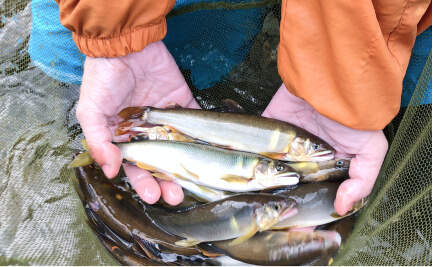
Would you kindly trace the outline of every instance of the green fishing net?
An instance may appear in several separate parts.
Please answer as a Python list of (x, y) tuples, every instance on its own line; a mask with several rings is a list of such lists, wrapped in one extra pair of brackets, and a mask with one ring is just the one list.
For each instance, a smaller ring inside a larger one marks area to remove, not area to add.
[[(79, 141), (83, 136), (75, 114), (84, 57), (74, 46), (69, 32), (59, 24), (57, 4), (51, 0), (2, 0), (0, 4), (0, 136), (0, 265), (117, 265), (116, 261), (107, 253), (86, 223), (85, 213), (71, 181), (73, 171), (67, 168), (73, 149), (81, 148)], [(431, 239), (432, 211), (432, 180), (431, 61), (431, 27), (427, 38), (417, 40), (405, 82), (400, 114), (384, 129), (391, 146), (368, 202), (357, 218), (353, 233), (332, 263), (336, 265), (432, 265)], [(220, 100), (228, 98), (237, 101), (250, 113), (261, 114), (281, 83), (276, 66), (276, 55), (279, 38), (280, 1), (248, 1), (220, 0), (194, 1), (178, 1), (168, 17), (168, 33), (164, 41), (175, 59), (197, 100), (204, 109), (220, 105)]]

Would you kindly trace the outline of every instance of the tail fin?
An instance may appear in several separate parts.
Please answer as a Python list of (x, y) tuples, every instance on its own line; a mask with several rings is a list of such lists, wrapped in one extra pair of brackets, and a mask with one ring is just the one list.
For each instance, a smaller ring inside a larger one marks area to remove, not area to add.
[(91, 156), (90, 152), (87, 151), (78, 155), (69, 165), (70, 168), (80, 167), (84, 166), (89, 165), (95, 162), (93, 158)]

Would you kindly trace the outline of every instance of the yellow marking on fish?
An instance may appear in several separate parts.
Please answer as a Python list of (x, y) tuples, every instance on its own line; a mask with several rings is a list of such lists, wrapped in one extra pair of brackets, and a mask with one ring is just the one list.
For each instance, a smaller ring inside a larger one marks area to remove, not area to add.
[(231, 225), (232, 229), (234, 229), (239, 230), (239, 226), (234, 216), (232, 217), (231, 218)]
[(333, 258), (330, 258), (328, 264), (329, 267), (333, 262), (334, 261)]
[(200, 243), (201, 241), (193, 239), (184, 239), (186, 240), (181, 240), (174, 243), (177, 245), (183, 247), (188, 247), (193, 246)]
[(257, 231), (257, 230), (255, 227), (253, 230), (246, 234), (235, 239), (231, 242), (229, 244), (230, 246), (235, 245), (241, 244), (242, 243), (246, 241), (252, 237), (253, 236), (254, 236)]
[(123, 196), (119, 194), (115, 194), (116, 199), (121, 200), (123, 199)]
[(285, 153), (281, 153), (267, 152), (261, 152), (257, 153), (263, 156), (266, 157), (273, 159), (277, 159), (278, 160), (283, 159), (286, 155)]
[(242, 168), (243, 166), (243, 162), (244, 160), (242, 156), (239, 156), (237, 160), (237, 164), (236, 162), (237, 167)]
[(153, 166), (140, 162), (136, 161), (137, 167), (151, 171), (153, 171), (157, 169)]
[(180, 164), (185, 171), (190, 175), (194, 177), (194, 178), (198, 180), (199, 179), (199, 175), (196, 174), (186, 169), (184, 165), (181, 163)]
[(270, 234), (266, 236), (265, 241), (269, 241), (273, 236), (275, 234)]
[(220, 179), (230, 183), (238, 184), (245, 184), (245, 185), (249, 183), (249, 179), (240, 176), (232, 175), (226, 174), (228, 175), (223, 175)]
[(297, 167), (294, 168), (305, 168), (310, 164), (307, 162), (298, 162), (300, 163), (296, 163), (292, 164)]
[(270, 150), (270, 151), (274, 150), (277, 146), (281, 133), (280, 129), (276, 129), (273, 133), (271, 138), (269, 146)]

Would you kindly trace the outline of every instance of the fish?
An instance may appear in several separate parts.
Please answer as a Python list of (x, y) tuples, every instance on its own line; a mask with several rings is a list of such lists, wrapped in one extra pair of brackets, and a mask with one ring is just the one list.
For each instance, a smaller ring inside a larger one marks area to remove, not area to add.
[[(351, 159), (337, 158), (324, 161), (309, 161), (287, 162), (287, 164), (300, 174), (300, 183), (305, 183), (325, 181), (334, 181), (341, 182), (349, 177), (349, 168)], [(130, 137), (130, 140), (173, 140), (185, 142), (190, 142), (203, 143), (202, 141), (198, 142), (191, 137), (179, 133), (175, 133), (170, 127), (164, 126), (156, 126), (148, 128), (138, 127), (130, 129), (139, 133)]]
[[(354, 214), (328, 224), (318, 226), (316, 229), (317, 230), (335, 231), (339, 233), (341, 238), (340, 250), (344, 249), (344, 247), (352, 232), (355, 221), (355, 217), (358, 214)], [(335, 257), (339, 254), (337, 250), (334, 254), (329, 254), (323, 257), (317, 259), (309, 264), (311, 266), (322, 266), (329, 265), (333, 262)]]
[(329, 182), (341, 182), (349, 178), (350, 159), (339, 158), (326, 161), (314, 162), (289, 162), (286, 164), (293, 168), (296, 172), (300, 174), (300, 183), (306, 183), (326, 181)]
[[(292, 189), (284, 192), (278, 191), (276, 194), (290, 198), (296, 201), (297, 205), (297, 214), (279, 222), (272, 226), (272, 229), (285, 229), (300, 228), (320, 225), (332, 222), (353, 214), (363, 207), (367, 203), (367, 198), (362, 199), (353, 205), (352, 209), (342, 216), (338, 215), (334, 206), (336, 195), (340, 183), (322, 182), (318, 183), (300, 184)], [(269, 193), (271, 191), (263, 191)]]
[(175, 235), (184, 239), (175, 243), (176, 245), (188, 247), (193, 246), (202, 242), (233, 239), (231, 244), (238, 244), (243, 242), (253, 236), (256, 232), (260, 232), (268, 229), (277, 222), (290, 216), (295, 213), (295, 202), (284, 197), (267, 194), (238, 194), (222, 200), (195, 206), (188, 209), (182, 209), (175, 211), (168, 211), (155, 208), (147, 210), (147, 213), (154, 223), (163, 229)]
[(138, 262), (140, 265), (150, 266), (153, 265), (163, 265), (159, 263), (152, 260), (146, 255), (144, 251), (141, 251), (137, 244), (129, 242), (121, 237), (111, 229), (89, 208), (85, 208), (85, 212), (87, 217), (87, 221), (93, 231), (101, 243), (104, 247), (119, 263), (123, 264), (129, 261), (130, 265), (137, 265)]
[(201, 255), (201, 251), (193, 247), (187, 248), (175, 245), (180, 239), (162, 230), (154, 224), (144, 210), (143, 206), (137, 202), (129, 191), (122, 191), (108, 181), (101, 168), (94, 164), (74, 168), (75, 174), (79, 182), (79, 190), (84, 199), (84, 206), (91, 209), (107, 226), (115, 232), (123, 239), (131, 243), (137, 243), (147, 254), (149, 258), (156, 259), (160, 256), (159, 253), (174, 253), (186, 256)]
[(206, 145), (185, 142), (159, 141), (146, 140), (121, 143), (114, 143), (120, 150), (125, 163), (134, 164), (141, 168), (151, 171), (153, 176), (163, 179), (173, 181), (183, 180), (206, 186), (211, 188), (235, 192), (241, 192), (258, 191), (272, 186), (297, 184), (299, 180), (299, 175), (293, 169), (283, 162), (266, 158), (255, 154), (239, 151), (228, 150), (217, 147)]
[(234, 245), (227, 241), (220, 241), (200, 244), (199, 247), (205, 251), (208, 246), (214, 251), (219, 251), (234, 259), (245, 263), (257, 265), (270, 265), (274, 266), (289, 265), (299, 265), (308, 263), (318, 258), (326, 257), (328, 255), (333, 255), (339, 248), (341, 242), (341, 238), (338, 232), (334, 231), (313, 231), (309, 232), (285, 231), (265, 231), (255, 235), (241, 244)]
[(91, 209), (85, 207), (85, 210), (88, 220), (89, 225), (101, 243), (110, 255), (112, 255), (120, 264), (125, 265), (152, 266), (175, 266), (179, 265), (198, 266), (205, 265), (205, 261), (207, 257), (199, 255), (194, 255), (189, 257), (170, 253), (168, 254), (164, 253), (160, 253), (161, 259), (155, 260), (150, 259), (144, 252), (140, 253), (130, 248), (138, 245), (134, 243), (130, 243), (122, 238), (105, 224)]
[(173, 131), (192, 138), (227, 148), (260, 154), (269, 158), (286, 161), (322, 161), (334, 159), (335, 149), (320, 138), (295, 125), (274, 119), (242, 113), (220, 112), (209, 110), (188, 109), (179, 107), (163, 109), (145, 106), (146, 107), (131, 107), (123, 109), (118, 115), (124, 120), (119, 123), (114, 135), (121, 135), (129, 132), (137, 126), (168, 126)]

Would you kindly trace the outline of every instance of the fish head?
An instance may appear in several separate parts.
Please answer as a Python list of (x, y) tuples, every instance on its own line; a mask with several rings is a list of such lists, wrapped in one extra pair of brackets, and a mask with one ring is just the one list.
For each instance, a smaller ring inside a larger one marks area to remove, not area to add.
[(297, 136), (292, 142), (289, 146), (287, 154), (283, 159), (287, 160), (296, 161), (322, 161), (331, 160), (334, 158), (335, 150), (329, 145), (318, 137)]
[(299, 183), (299, 174), (291, 167), (283, 162), (275, 160), (269, 160), (265, 159), (260, 161), (259, 161), (254, 170), (254, 179), (264, 187), (268, 187), (282, 185), (291, 185)]
[(342, 159), (335, 159), (335, 162), (334, 167), (337, 169), (348, 170), (350, 166), (351, 160), (349, 159), (344, 159), (340, 158)]
[(255, 211), (255, 222), (257, 227), (259, 231), (263, 231), (269, 229), (278, 222), (294, 215), (298, 212), (296, 208), (295, 209), (296, 203), (293, 199), (286, 198), (282, 198), (284, 199), (278, 200), (269, 201), (258, 207)]

